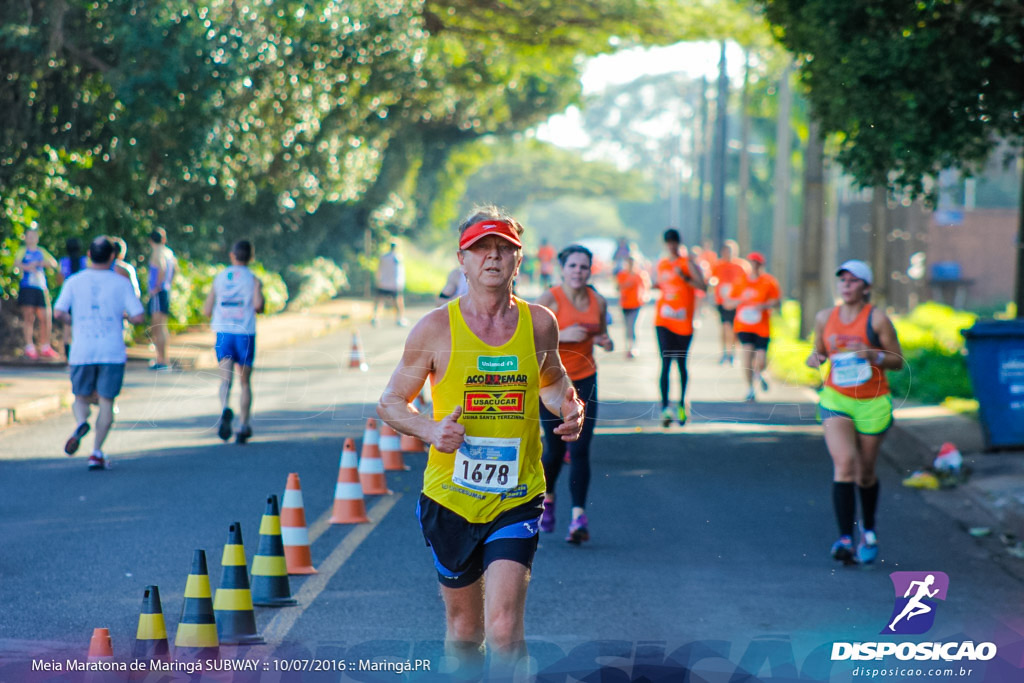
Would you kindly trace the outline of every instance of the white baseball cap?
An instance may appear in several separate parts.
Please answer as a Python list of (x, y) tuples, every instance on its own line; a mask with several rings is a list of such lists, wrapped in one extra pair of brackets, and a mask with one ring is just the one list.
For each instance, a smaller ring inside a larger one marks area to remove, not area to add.
[(847, 260), (839, 266), (836, 272), (836, 277), (845, 271), (857, 278), (862, 280), (870, 286), (873, 280), (872, 271), (869, 265), (863, 261), (859, 260)]

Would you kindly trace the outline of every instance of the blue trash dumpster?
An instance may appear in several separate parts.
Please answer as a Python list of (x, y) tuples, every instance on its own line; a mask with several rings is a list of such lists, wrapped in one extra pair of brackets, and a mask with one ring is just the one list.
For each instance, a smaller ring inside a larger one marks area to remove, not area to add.
[(1024, 448), (1024, 318), (1004, 321), (994, 320), (978, 321), (973, 327), (963, 330), (968, 352), (967, 365), (974, 394), (979, 404), (979, 413), (987, 450)]

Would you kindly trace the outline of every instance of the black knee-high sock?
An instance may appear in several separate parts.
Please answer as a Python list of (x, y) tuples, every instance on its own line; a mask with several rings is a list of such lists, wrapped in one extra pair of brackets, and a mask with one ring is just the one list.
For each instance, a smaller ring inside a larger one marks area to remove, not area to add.
[(856, 505), (854, 489), (855, 485), (851, 482), (833, 482), (833, 502), (840, 535), (852, 537), (853, 533)]
[(863, 519), (863, 530), (875, 530), (875, 516), (879, 494), (879, 483), (877, 480), (872, 486), (866, 487), (858, 487)]

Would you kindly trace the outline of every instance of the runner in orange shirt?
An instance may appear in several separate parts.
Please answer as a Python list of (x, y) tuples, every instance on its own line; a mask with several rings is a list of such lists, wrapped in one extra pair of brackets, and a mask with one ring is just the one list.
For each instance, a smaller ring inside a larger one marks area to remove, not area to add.
[(626, 359), (632, 359), (636, 357), (636, 339), (635, 328), (641, 310), (647, 299), (651, 286), (650, 277), (644, 269), (639, 267), (634, 256), (630, 254), (625, 257), (623, 269), (617, 273), (617, 286), (620, 293), (620, 303), (625, 324), (626, 340)]
[[(674, 228), (668, 228), (663, 235), (667, 255), (657, 263), (657, 287), (661, 293), (656, 310), (655, 326), (662, 360), (660, 381), (662, 426), (667, 428), (675, 418), (681, 426), (686, 423), (685, 394), (688, 377), (686, 363), (689, 347), (692, 340), (695, 292), (707, 288), (700, 267), (692, 267), (685, 249), (681, 244), (680, 233)], [(681, 385), (679, 405), (675, 415), (669, 407), (669, 377), (673, 359), (678, 363)]]
[(734, 325), (735, 332), (744, 352), (743, 366), (748, 384), (747, 402), (756, 401), (754, 382), (756, 376), (763, 392), (768, 390), (768, 384), (763, 374), (766, 366), (766, 359), (770, 336), (770, 311), (780, 303), (781, 295), (778, 281), (764, 270), (765, 257), (757, 252), (751, 252), (746, 259), (751, 263), (752, 271), (750, 279), (737, 288), (734, 285), (732, 297), (737, 304)]
[(720, 257), (712, 268), (710, 284), (714, 287), (715, 302), (721, 322), (721, 335), (722, 353), (719, 363), (733, 365), (735, 357), (736, 336), (733, 324), (735, 317), (736, 301), (729, 298), (734, 290), (747, 281), (749, 270), (749, 264), (737, 256), (739, 252), (737, 243), (733, 240), (726, 240), (722, 248)]
[(554, 272), (554, 268), (556, 253), (554, 248), (548, 243), (547, 239), (542, 239), (537, 255), (540, 267), (540, 286), (545, 289), (552, 287), (552, 276)]

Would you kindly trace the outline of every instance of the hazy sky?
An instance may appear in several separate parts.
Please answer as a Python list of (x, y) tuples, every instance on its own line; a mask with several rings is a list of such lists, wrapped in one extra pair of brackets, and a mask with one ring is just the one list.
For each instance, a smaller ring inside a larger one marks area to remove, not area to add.
[[(720, 50), (718, 42), (687, 42), (663, 47), (627, 49), (614, 54), (602, 55), (591, 59), (586, 66), (581, 79), (585, 96), (602, 91), (610, 85), (626, 83), (642, 76), (679, 72), (695, 77), (703, 75), (712, 78), (716, 76)], [(537, 138), (564, 147), (586, 147), (590, 142), (581, 127), (581, 116), (577, 107), (570, 107), (566, 112), (555, 115), (535, 130)], [(736, 82), (742, 82), (743, 52), (734, 42), (727, 45), (727, 62), (730, 79)]]

